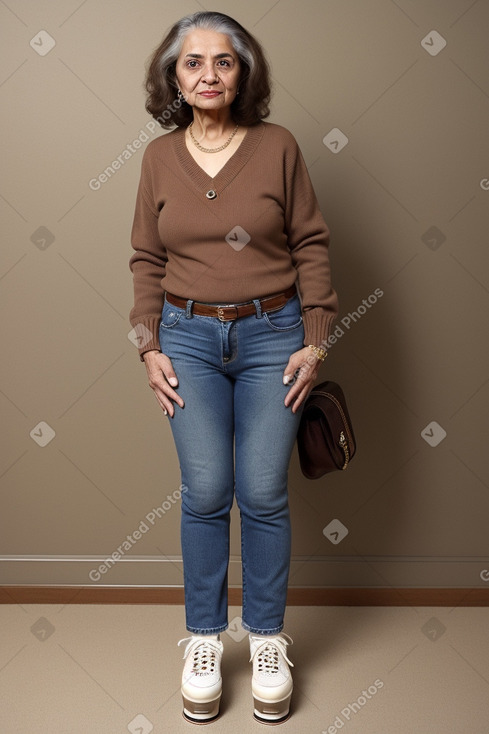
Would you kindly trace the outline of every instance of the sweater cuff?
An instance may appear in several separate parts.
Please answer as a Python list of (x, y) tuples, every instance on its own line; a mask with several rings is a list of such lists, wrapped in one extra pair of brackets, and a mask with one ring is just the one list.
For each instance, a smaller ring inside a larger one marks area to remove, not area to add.
[(137, 321), (132, 322), (133, 330), (130, 335), (131, 340), (138, 348), (140, 360), (144, 362), (143, 355), (147, 352), (153, 350), (161, 351), (159, 339), (159, 329), (161, 317), (150, 316), (142, 318)]
[(304, 346), (313, 345), (327, 349), (327, 343), (336, 314), (319, 307), (317, 308), (309, 309), (303, 312), (303, 320), (305, 336), (304, 341)]

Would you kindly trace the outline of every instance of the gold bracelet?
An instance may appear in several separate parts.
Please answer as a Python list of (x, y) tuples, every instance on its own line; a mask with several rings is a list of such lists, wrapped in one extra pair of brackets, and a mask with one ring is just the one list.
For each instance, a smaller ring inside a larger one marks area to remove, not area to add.
[(312, 345), (308, 345), (308, 349), (309, 347), (314, 353), (317, 359), (323, 362), (328, 354), (326, 350), (321, 347), (319, 347)]

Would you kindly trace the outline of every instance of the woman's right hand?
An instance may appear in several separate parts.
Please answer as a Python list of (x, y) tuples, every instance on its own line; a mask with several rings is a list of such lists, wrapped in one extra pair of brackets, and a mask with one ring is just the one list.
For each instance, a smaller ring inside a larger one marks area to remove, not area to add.
[(174, 416), (174, 401), (182, 408), (184, 407), (184, 401), (173, 388), (178, 386), (178, 379), (175, 373), (170, 359), (162, 353), (155, 350), (144, 353), (143, 357), (148, 376), (149, 385), (153, 390), (159, 403), (162, 408), (165, 415)]

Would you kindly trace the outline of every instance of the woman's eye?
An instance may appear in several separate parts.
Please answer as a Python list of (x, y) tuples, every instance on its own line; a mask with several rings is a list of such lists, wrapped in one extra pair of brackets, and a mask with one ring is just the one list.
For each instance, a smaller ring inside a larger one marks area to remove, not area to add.
[[(231, 66), (230, 62), (228, 60), (224, 59), (219, 59), (216, 65), (225, 68), (230, 68)], [(188, 61), (187, 62), (187, 67), (191, 69), (195, 69), (198, 68), (199, 64), (198, 60), (192, 59)]]

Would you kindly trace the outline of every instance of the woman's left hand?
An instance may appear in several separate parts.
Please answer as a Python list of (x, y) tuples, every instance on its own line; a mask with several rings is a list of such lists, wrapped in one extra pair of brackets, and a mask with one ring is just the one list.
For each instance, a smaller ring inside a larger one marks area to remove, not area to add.
[(292, 412), (295, 413), (307, 397), (313, 386), (317, 376), (321, 362), (309, 347), (304, 348), (292, 354), (285, 370), (283, 379), (285, 384), (290, 384), (292, 385), (285, 398), (284, 402), (286, 407), (292, 404)]

